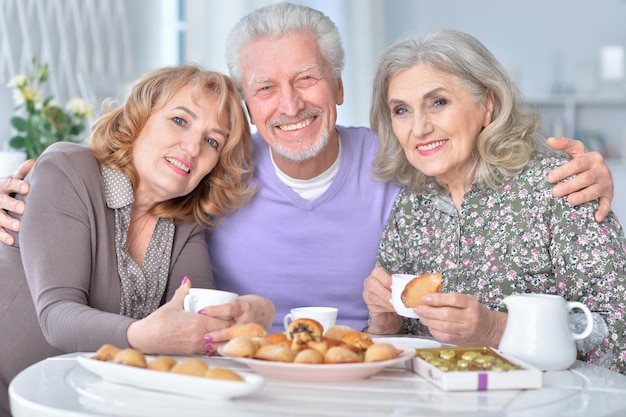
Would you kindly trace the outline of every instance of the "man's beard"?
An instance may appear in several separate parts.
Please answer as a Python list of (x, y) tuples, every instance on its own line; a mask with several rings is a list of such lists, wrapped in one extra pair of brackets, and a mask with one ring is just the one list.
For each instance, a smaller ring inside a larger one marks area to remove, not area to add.
[(311, 145), (300, 147), (296, 149), (283, 145), (274, 140), (272, 144), (272, 149), (280, 156), (294, 162), (302, 162), (313, 158), (320, 154), (321, 151), (328, 145), (330, 138), (330, 131), (325, 127), (320, 133), (317, 139)]

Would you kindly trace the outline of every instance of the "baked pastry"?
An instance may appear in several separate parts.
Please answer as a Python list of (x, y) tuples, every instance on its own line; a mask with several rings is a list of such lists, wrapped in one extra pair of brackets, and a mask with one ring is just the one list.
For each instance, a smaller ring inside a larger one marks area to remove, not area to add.
[(364, 350), (369, 348), (373, 343), (372, 339), (370, 335), (366, 333), (353, 330), (353, 331), (348, 333), (342, 337), (341, 341), (346, 344)]
[(318, 351), (310, 348), (306, 348), (297, 353), (295, 357), (293, 362), (296, 363), (319, 364), (324, 362), (324, 355)]
[(340, 340), (348, 333), (355, 331), (356, 330), (346, 325), (336, 325), (331, 327), (325, 332), (324, 336), (329, 339)]
[(414, 308), (424, 304), (422, 298), (427, 294), (441, 292), (442, 288), (442, 274), (438, 273), (429, 273), (414, 278), (406, 284), (400, 298), (404, 305), (408, 308)]
[(208, 378), (236, 381), (244, 381), (243, 377), (231, 370), (226, 368), (216, 367), (211, 367), (205, 372), (204, 376)]
[(172, 373), (197, 376), (204, 376), (209, 366), (201, 359), (196, 357), (190, 357), (178, 363), (170, 369)]
[(118, 347), (110, 344), (105, 344), (100, 347), (91, 358), (92, 359), (103, 361), (110, 361), (114, 359), (116, 355), (122, 350)]
[(113, 358), (113, 362), (121, 364), (143, 368), (146, 368), (147, 364), (144, 354), (137, 350), (132, 348), (121, 349)]
[(317, 320), (306, 318), (302, 318), (292, 321), (288, 326), (286, 332), (286, 336), (288, 340), (297, 341), (303, 345), (312, 340), (321, 340), (323, 333), (323, 327)]
[(253, 358), (264, 360), (284, 362), (293, 362), (296, 353), (289, 348), (283, 345), (273, 345), (269, 344), (258, 349)]
[(325, 355), (329, 348), (334, 346), (338, 346), (342, 344), (342, 342), (334, 339), (323, 338), (319, 341), (311, 341), (307, 342), (306, 346), (307, 348), (315, 350), (319, 352), (323, 355)]
[(248, 337), (244, 336), (240, 336), (232, 339), (225, 343), (220, 349), (220, 353), (225, 356), (238, 357), (252, 358), (255, 354), (259, 347), (258, 343), (252, 339)]
[(330, 348), (327, 352), (324, 357), (324, 363), (346, 363), (361, 362), (363, 358), (359, 353), (347, 346), (335, 346)]
[(237, 337), (244, 336), (252, 338), (255, 337), (261, 337), (266, 336), (266, 329), (259, 324), (254, 322), (249, 322), (251, 323), (238, 324), (231, 327), (227, 330), (226, 336), (230, 339)]
[(373, 344), (365, 351), (364, 358), (364, 362), (374, 362), (388, 360), (396, 358), (398, 355), (398, 349), (390, 343), (382, 342)]
[(268, 344), (281, 344), (287, 347), (291, 346), (291, 342), (287, 339), (287, 337), (285, 333), (274, 333), (267, 335), (265, 339), (270, 343)]
[(153, 370), (168, 372), (177, 364), (177, 360), (171, 357), (167, 356), (158, 356), (152, 360), (148, 363), (147, 368)]

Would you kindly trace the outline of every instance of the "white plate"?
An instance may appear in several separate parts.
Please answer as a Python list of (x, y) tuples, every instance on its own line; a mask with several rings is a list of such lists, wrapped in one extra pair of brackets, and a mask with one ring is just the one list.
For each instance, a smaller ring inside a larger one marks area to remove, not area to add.
[[(261, 388), (266, 381), (261, 376), (237, 371), (245, 381), (232, 381), (169, 373), (92, 359), (93, 353), (77, 357), (78, 362), (84, 367), (107, 381), (149, 390), (165, 392), (208, 399), (228, 399), (252, 394)], [(145, 357), (150, 360), (150, 356)]]
[(335, 364), (304, 364), (280, 362), (246, 358), (230, 357), (229, 358), (245, 365), (264, 377), (303, 382), (342, 381), (356, 380), (366, 378), (372, 376), (386, 368), (392, 365), (408, 361), (415, 356), (415, 350), (412, 348), (393, 343), (401, 352), (397, 357), (391, 360), (376, 362), (367, 362)]
[(416, 349), (425, 348), (435, 348), (443, 346), (441, 343), (434, 340), (415, 337), (407, 337), (409, 336), (401, 337), (380, 337), (374, 336), (373, 340), (378, 343), (387, 342), (396, 345), (401, 345), (412, 348)]

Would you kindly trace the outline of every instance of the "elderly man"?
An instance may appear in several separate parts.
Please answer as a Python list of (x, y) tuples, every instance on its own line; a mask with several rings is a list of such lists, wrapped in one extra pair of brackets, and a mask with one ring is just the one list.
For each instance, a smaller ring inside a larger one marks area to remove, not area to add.
[[(302, 5), (279, 3), (258, 9), (241, 19), (230, 33), (226, 47), (229, 71), (243, 94), (251, 121), (257, 128), (255, 144), (255, 180), (259, 190), (250, 203), (225, 218), (222, 224), (206, 234), (216, 283), (219, 288), (243, 294), (253, 293), (270, 298), (276, 305), (276, 320), (271, 331), (283, 331), (282, 318), (293, 307), (326, 305), (339, 307), (338, 323), (361, 329), (367, 322), (367, 308), (362, 298), (363, 282), (373, 268), (382, 231), (399, 189), (396, 184), (379, 182), (373, 178), (371, 165), (378, 145), (377, 137), (366, 127), (345, 127), (336, 125), (337, 106), (342, 104), (344, 92), (341, 75), (344, 65), (344, 53), (339, 33), (333, 22), (321, 12)], [(583, 190), (570, 196), (572, 204), (601, 198), (597, 216), (599, 221), (609, 212), (613, 191), (612, 176), (598, 153), (586, 153), (580, 142), (553, 138), (550, 145), (567, 151), (574, 159), (551, 174), (550, 181), (555, 182), (576, 173), (580, 174), (574, 179), (553, 189), (557, 196)], [(10, 192), (26, 192), (27, 185), (22, 181), (9, 178), (0, 182), (0, 207), (18, 212), (24, 209), (6, 196)], [(17, 224), (1, 213), (0, 226), (15, 228)], [(215, 332), (207, 340), (222, 341), (226, 333)], [(11, 245), (11, 240), (0, 233), (0, 239)], [(207, 313), (219, 315), (217, 309), (207, 309)], [(15, 176), (23, 178), (24, 170)]]

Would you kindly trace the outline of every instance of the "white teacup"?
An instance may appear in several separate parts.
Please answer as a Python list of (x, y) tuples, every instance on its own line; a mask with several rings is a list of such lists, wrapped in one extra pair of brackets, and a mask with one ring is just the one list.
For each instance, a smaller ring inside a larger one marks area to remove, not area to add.
[(391, 301), (393, 306), (395, 310), (400, 316), (412, 318), (420, 318), (414, 311), (414, 309), (405, 306), (401, 299), (401, 295), (407, 283), (417, 276), (413, 274), (392, 274), (391, 297)]
[(185, 296), (183, 305), (184, 310), (196, 313), (205, 307), (226, 304), (233, 302), (238, 296), (236, 293), (212, 289), (191, 288), (186, 296)]
[(291, 309), (289, 313), (284, 316), (284, 326), (286, 330), (289, 326), (290, 322), (302, 318), (307, 318), (315, 320), (322, 325), (324, 334), (330, 327), (335, 326), (338, 312), (338, 309), (333, 307), (300, 307)]

